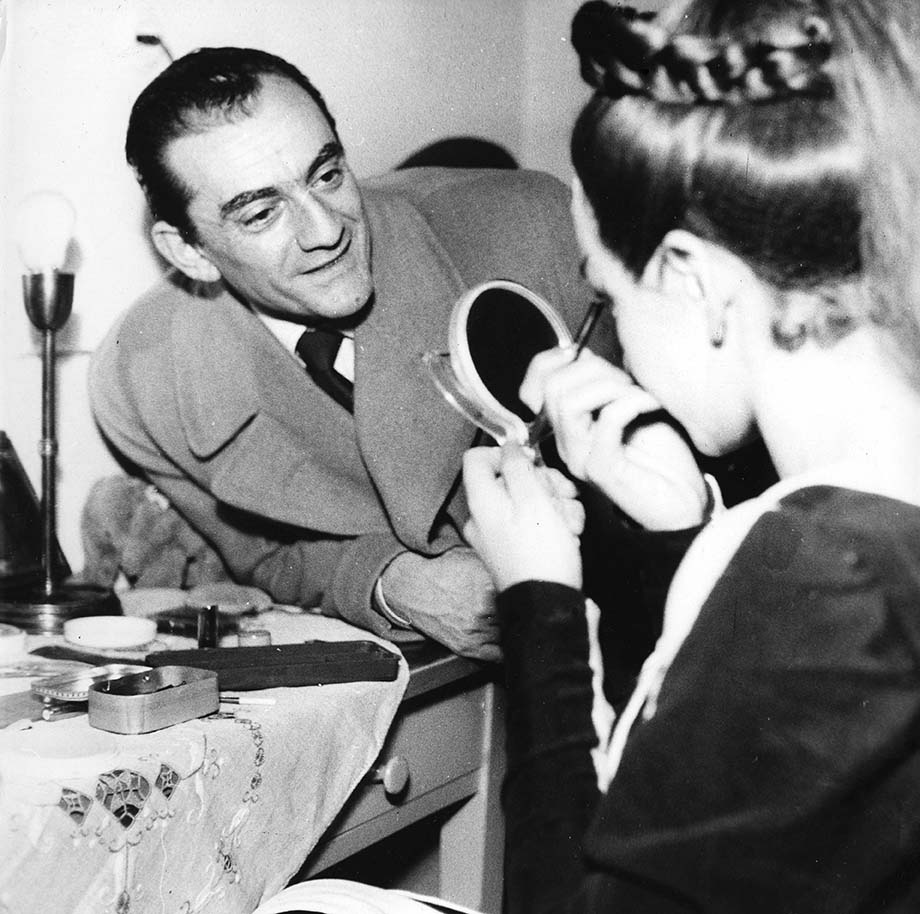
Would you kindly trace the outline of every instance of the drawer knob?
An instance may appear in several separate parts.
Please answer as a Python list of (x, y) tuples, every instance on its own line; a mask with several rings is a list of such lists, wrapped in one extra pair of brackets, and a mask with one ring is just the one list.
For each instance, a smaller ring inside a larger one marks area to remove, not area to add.
[(396, 796), (402, 793), (408, 786), (410, 775), (409, 764), (404, 757), (398, 755), (390, 758), (387, 762), (372, 769), (369, 779), (372, 783), (382, 783), (385, 793), (389, 796)]

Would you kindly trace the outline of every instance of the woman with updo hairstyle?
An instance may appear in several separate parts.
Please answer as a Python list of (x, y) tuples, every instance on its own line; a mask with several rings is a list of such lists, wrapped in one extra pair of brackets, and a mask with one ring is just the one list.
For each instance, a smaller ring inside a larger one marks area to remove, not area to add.
[[(574, 477), (610, 497), (640, 526), (661, 530), (677, 504), (687, 525), (703, 523), (670, 585), (662, 635), (611, 730), (603, 724), (581, 575), (578, 517), (565, 486), (553, 485), (518, 446), (474, 449), (465, 458), (465, 481), (472, 517), (466, 531), (496, 580), (508, 692), (508, 773), (503, 795), (507, 825), (506, 884), (510, 914), (553, 912), (796, 914), (920, 911), (920, 291), (917, 250), (920, 21), (913, 0), (691, 0), (652, 16), (596, 0), (580, 8), (571, 37), (592, 95), (572, 131), (573, 215), (589, 281), (614, 309), (624, 361), (620, 370), (591, 353), (557, 350), (536, 356), (520, 393), (526, 403), (552, 418), (560, 454)], [(695, 471), (688, 440), (706, 456), (726, 455), (758, 434), (766, 444), (781, 480), (758, 498), (721, 511), (712, 484)]]

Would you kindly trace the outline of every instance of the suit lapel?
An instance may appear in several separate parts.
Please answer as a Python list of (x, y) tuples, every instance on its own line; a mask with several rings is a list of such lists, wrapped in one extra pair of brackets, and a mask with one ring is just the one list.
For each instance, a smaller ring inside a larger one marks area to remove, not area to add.
[(448, 318), (454, 303), (466, 286), (433, 233), (415, 209), (398, 196), (367, 193), (366, 200), (375, 244), (373, 258), (375, 301), (369, 316), (356, 331), (355, 419), (361, 451), (397, 534), (408, 546), (422, 550), (429, 546), (432, 524), (458, 478), (461, 453), (472, 443), (476, 430), (443, 400), (421, 362), (424, 351), (447, 349)]
[(285, 523), (345, 535), (386, 529), (386, 519), (358, 451), (354, 423), (348, 413), (307, 380), (302, 368), (253, 314), (227, 293), (213, 300), (196, 300), (178, 312), (172, 326), (180, 420), (190, 448), (200, 461), (213, 494), (228, 505)]

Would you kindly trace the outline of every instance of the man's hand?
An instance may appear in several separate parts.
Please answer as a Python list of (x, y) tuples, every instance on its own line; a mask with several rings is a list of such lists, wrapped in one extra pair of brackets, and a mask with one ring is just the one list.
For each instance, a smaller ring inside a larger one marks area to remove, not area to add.
[(460, 655), (482, 660), (497, 661), (501, 659), (495, 613), (495, 591), (488, 571), (472, 549), (465, 547), (456, 547), (436, 557), (427, 557), (411, 552), (400, 553), (386, 568), (381, 579), (384, 598), (393, 611), (410, 622), (414, 628)]
[(689, 446), (673, 425), (663, 419), (661, 405), (621, 370), (585, 349), (574, 362), (571, 351), (557, 349), (538, 354), (531, 362), (520, 392), (521, 399), (535, 412), (544, 406), (554, 428), (559, 453), (574, 477), (593, 484), (636, 521), (649, 530), (677, 530), (701, 524), (709, 498), (706, 485)]

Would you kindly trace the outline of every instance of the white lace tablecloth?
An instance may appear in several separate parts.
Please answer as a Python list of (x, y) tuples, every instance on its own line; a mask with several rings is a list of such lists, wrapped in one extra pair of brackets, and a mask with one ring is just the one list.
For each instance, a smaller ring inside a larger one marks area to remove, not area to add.
[[(216, 714), (149, 734), (125, 736), (90, 728), (85, 715), (49, 722), (18, 723), (0, 731), (0, 913), (12, 914), (247, 914), (288, 882), (378, 755), (409, 678), (403, 661), (396, 682), (368, 682), (270, 690), (248, 694), (274, 697), (275, 705), (225, 706)], [(337, 620), (273, 611), (261, 616), (275, 643), (320, 640), (366, 640), (374, 637)]]

